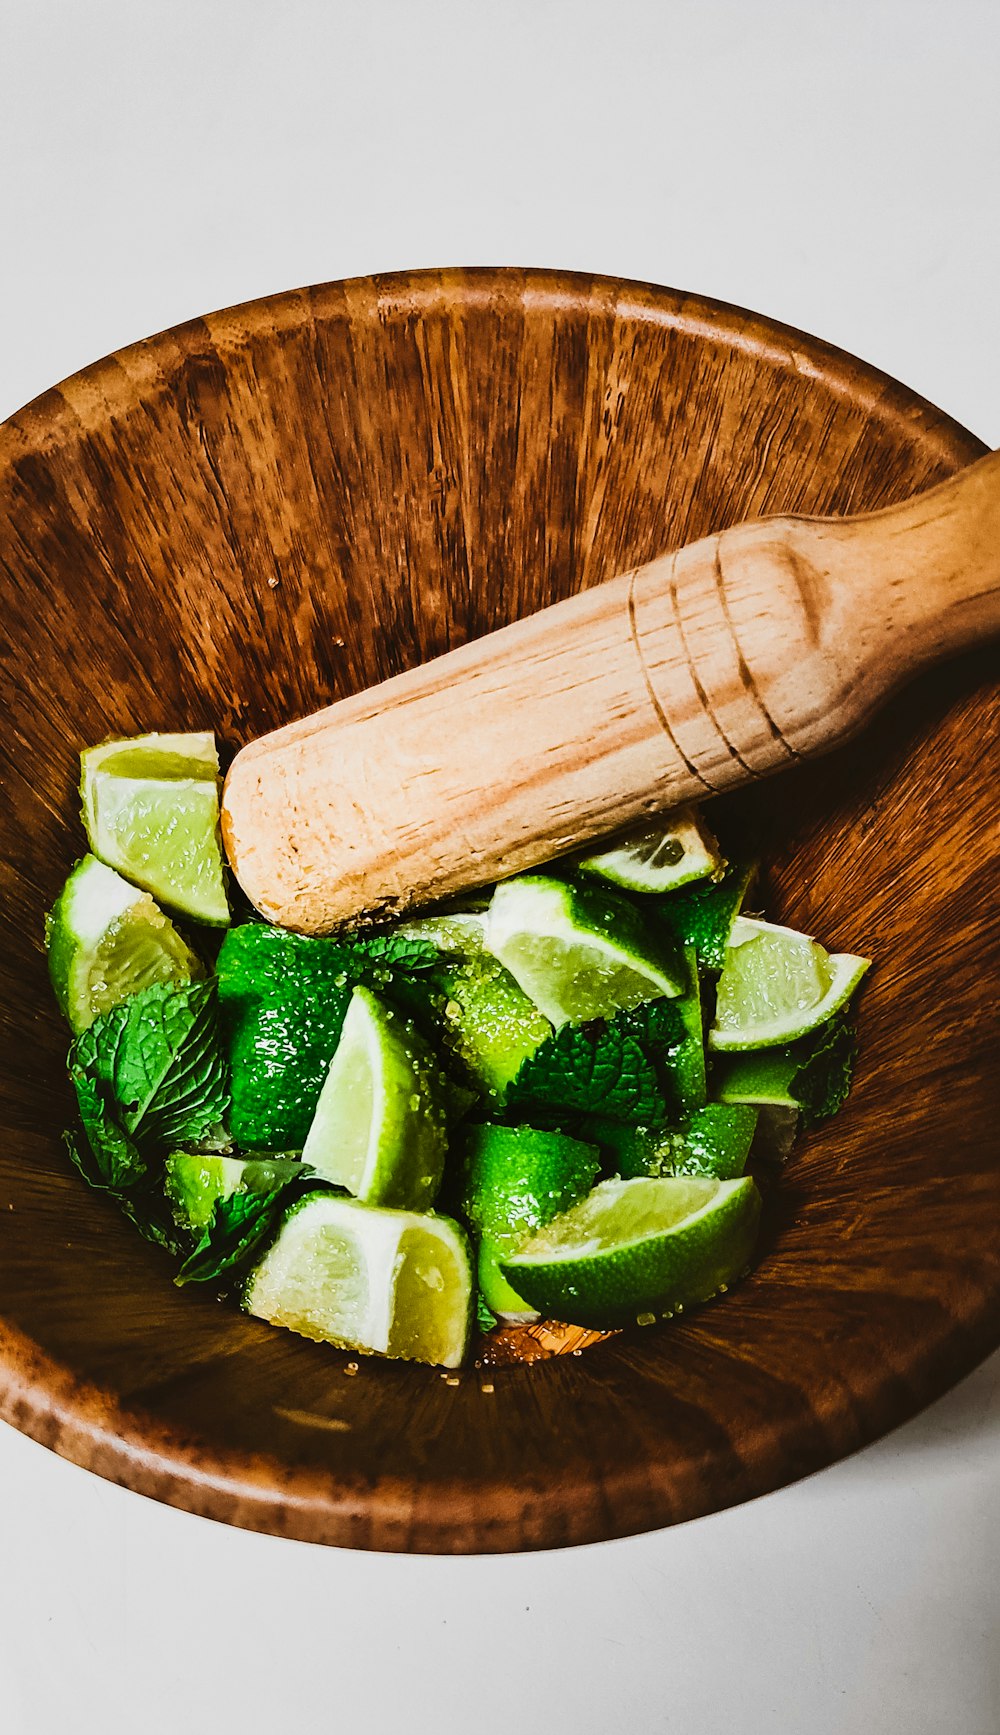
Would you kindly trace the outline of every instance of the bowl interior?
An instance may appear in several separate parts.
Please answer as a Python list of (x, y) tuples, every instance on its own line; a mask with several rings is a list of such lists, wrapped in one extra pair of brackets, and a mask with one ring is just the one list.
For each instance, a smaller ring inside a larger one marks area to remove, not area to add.
[(999, 773), (996, 675), (983, 656), (927, 676), (893, 702), (854, 747), (726, 803), (720, 817), (761, 844), (768, 911), (878, 962), (863, 1000), (861, 1071), (847, 1112), (801, 1146), (770, 1203), (760, 1270), (727, 1299), (680, 1324), (625, 1334), (584, 1354), (446, 1383), (434, 1370), (371, 1362), (345, 1380), (343, 1358), (172, 1287), (166, 1262), (70, 1173), (59, 1136), (70, 1117), (63, 1030), (48, 993), (42, 919), (82, 841), (75, 790), (79, 747), (112, 732), (212, 727), (234, 748), (257, 734), (712, 529), (767, 512), (839, 513), (877, 507), (939, 480), (983, 450), (970, 435), (884, 377), (808, 338), (735, 310), (641, 286), (555, 274), (483, 271), (418, 274), (304, 290), (198, 321), (95, 364), (0, 427), (0, 566), (5, 614), (0, 1018), (0, 1414), (80, 1462), (161, 1498), (256, 1528), (363, 1546), (464, 1550), (554, 1545), (643, 1529), (732, 1503), (827, 1462), (906, 1416), (998, 1341), (998, 1276), (988, 1228), (1000, 1201), (995, 1132), (998, 1100), (989, 995), (1000, 953), (990, 835)]

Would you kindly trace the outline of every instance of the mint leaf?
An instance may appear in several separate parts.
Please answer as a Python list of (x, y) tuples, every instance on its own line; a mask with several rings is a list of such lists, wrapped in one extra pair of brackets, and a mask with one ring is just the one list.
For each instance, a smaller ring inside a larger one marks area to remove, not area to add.
[(75, 1164), (91, 1186), (112, 1192), (119, 1192), (146, 1183), (150, 1174), (149, 1165), (135, 1144), (111, 1117), (102, 1089), (97, 1080), (77, 1068), (71, 1068), (71, 1079), (75, 1088), (87, 1144), (85, 1152), (78, 1145), (71, 1151)]
[(789, 1094), (800, 1107), (803, 1128), (807, 1129), (834, 1115), (844, 1103), (850, 1090), (858, 1047), (856, 1029), (845, 1016), (835, 1017), (814, 1035), (789, 1048), (789, 1054), (799, 1062), (790, 1082)]
[(274, 1238), (289, 1208), (309, 1193), (315, 1191), (338, 1192), (309, 1167), (302, 1174), (267, 1192), (240, 1192), (216, 1201), (212, 1218), (173, 1281), (180, 1287), (193, 1282), (225, 1281), (225, 1287), (229, 1287), (263, 1256), (269, 1242)]
[(640, 1044), (647, 1055), (663, 1064), (669, 1064), (688, 1036), (683, 999), (659, 998), (642, 1004), (630, 1011), (618, 1013), (612, 1022)]
[(408, 972), (432, 969), (440, 963), (441, 955), (439, 948), (427, 940), (388, 933), (383, 935), (357, 936), (350, 942), (349, 949), (355, 968), (366, 969), (373, 967)]
[(706, 1089), (700, 1001), (693, 990), (688, 996), (674, 999), (658, 999), (618, 1015), (616, 1022), (638, 1045), (656, 1071), (662, 1111), (659, 1117), (646, 1123), (652, 1129), (683, 1119), (705, 1100)]
[(657, 1044), (656, 1023), (641, 1007), (637, 1013), (620, 1014), (608, 1024), (563, 1025), (523, 1062), (506, 1092), (505, 1109), (541, 1107), (577, 1115), (596, 1115), (634, 1126), (661, 1127), (668, 1116), (654, 1051)]
[(491, 1332), (496, 1326), (498, 1322), (497, 1318), (487, 1304), (481, 1291), (477, 1290), (476, 1297), (476, 1316), (478, 1329), (485, 1334)]
[(160, 982), (138, 992), (94, 1022), (74, 1043), (70, 1059), (72, 1074), (85, 1076), (103, 1088), (124, 1131), (140, 1145), (224, 1144), (222, 1124), (229, 1105), (229, 1092), (218, 1027), (215, 985), (209, 980), (180, 986)]
[(71, 1162), (88, 1185), (111, 1196), (144, 1237), (174, 1253), (180, 1251), (172, 1215), (163, 1192), (160, 1175), (112, 1117), (100, 1085), (83, 1072), (72, 1073), (85, 1136), (84, 1140), (69, 1131), (64, 1136)]

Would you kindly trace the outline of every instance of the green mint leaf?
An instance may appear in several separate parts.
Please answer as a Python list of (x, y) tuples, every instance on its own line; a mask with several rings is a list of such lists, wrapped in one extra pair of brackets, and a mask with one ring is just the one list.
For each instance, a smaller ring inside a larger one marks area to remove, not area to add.
[(72, 1075), (80, 1109), (84, 1138), (70, 1131), (63, 1135), (71, 1161), (88, 1186), (108, 1194), (147, 1239), (175, 1253), (180, 1249), (169, 1205), (163, 1192), (160, 1174), (151, 1168), (145, 1156), (112, 1117), (100, 1085), (85, 1073), (75, 1071)]
[(478, 1328), (484, 1334), (492, 1331), (498, 1323), (497, 1318), (487, 1304), (481, 1292), (477, 1290), (476, 1301), (476, 1316)]
[(236, 1193), (227, 1199), (216, 1201), (211, 1221), (173, 1280), (179, 1287), (191, 1282), (204, 1282), (218, 1279), (228, 1272), (236, 1272), (244, 1262), (249, 1262), (258, 1245), (271, 1230), (277, 1219), (277, 1205), (282, 1193), (281, 1188), (270, 1191)]
[(96, 1079), (77, 1067), (71, 1067), (71, 1073), (86, 1138), (86, 1147), (76, 1146), (71, 1152), (75, 1164), (92, 1187), (116, 1193), (147, 1182), (150, 1174), (149, 1164), (136, 1145), (112, 1118), (101, 1086)]
[(404, 972), (423, 971), (434, 968), (442, 961), (439, 948), (426, 940), (388, 933), (383, 935), (357, 936), (350, 943), (350, 952), (357, 961), (356, 967), (365, 970), (374, 967)]
[(800, 1106), (803, 1127), (807, 1129), (832, 1116), (840, 1109), (849, 1094), (858, 1048), (856, 1030), (847, 1017), (839, 1016), (832, 1019), (813, 1036), (790, 1047), (789, 1053), (798, 1063), (789, 1085), (789, 1094)]
[(682, 1013), (683, 1002), (678, 999), (659, 998), (616, 1015), (613, 1024), (638, 1042), (649, 1057), (668, 1063), (686, 1038), (687, 1030)]
[(618, 1016), (617, 1023), (638, 1045), (656, 1072), (662, 1111), (657, 1119), (645, 1123), (652, 1129), (683, 1119), (705, 1101), (706, 1078), (700, 1004), (696, 992), (680, 998), (655, 1000)]
[(100, 1018), (73, 1044), (70, 1069), (101, 1086), (125, 1132), (140, 1146), (224, 1142), (222, 1124), (230, 1102), (227, 1078), (218, 1027), (215, 987), (210, 980), (180, 986), (162, 982), (140, 991)]
[(564, 1111), (572, 1115), (595, 1115), (634, 1126), (661, 1127), (668, 1115), (659, 1072), (649, 1035), (656, 1027), (652, 1017), (628, 1013), (602, 1024), (564, 1025), (525, 1059), (506, 1092), (506, 1110), (543, 1108), (552, 1111)]

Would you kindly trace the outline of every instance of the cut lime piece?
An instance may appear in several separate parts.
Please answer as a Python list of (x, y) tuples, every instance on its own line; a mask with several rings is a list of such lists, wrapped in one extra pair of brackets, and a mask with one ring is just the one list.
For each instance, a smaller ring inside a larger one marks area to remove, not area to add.
[(792, 1081), (798, 1068), (792, 1047), (778, 1046), (770, 1048), (737, 1053), (720, 1061), (716, 1084), (720, 1101), (725, 1103), (798, 1108), (799, 1104), (791, 1092)]
[(138, 991), (158, 982), (184, 983), (204, 975), (203, 966), (150, 895), (137, 889), (90, 854), (75, 866), (45, 923), (50, 976), (60, 1008), (75, 1033), (88, 1029), (95, 1019)]
[(687, 981), (685, 992), (675, 1002), (684, 1034), (668, 1062), (669, 1076), (680, 1114), (685, 1117), (700, 1109), (707, 1100), (707, 1080), (704, 1029), (700, 979), (696, 950), (693, 945), (686, 945), (684, 950)]
[(550, 1023), (497, 959), (485, 953), (462, 962), (457, 961), (443, 974), (442, 985), (447, 997), (443, 1011), (442, 1038), (448, 1049), (457, 1056), (472, 1077), (492, 1097), (500, 1100), (521, 1066), (553, 1032)]
[(712, 1101), (697, 1109), (681, 1128), (655, 1134), (624, 1129), (606, 1141), (612, 1148), (621, 1179), (638, 1176), (707, 1175), (720, 1180), (733, 1179), (743, 1175), (759, 1117), (756, 1107)]
[(463, 1182), (463, 1210), (479, 1236), (478, 1267), (480, 1289), (491, 1312), (508, 1321), (535, 1317), (533, 1310), (512, 1288), (500, 1269), (500, 1261), (516, 1250), (526, 1236), (584, 1197), (594, 1185), (600, 1167), (596, 1147), (560, 1133), (539, 1131), (532, 1128), (486, 1125), (469, 1128)]
[(501, 883), (494, 893), (488, 915), (486, 945), (554, 1026), (606, 1017), (662, 996), (677, 996), (684, 991), (687, 979), (680, 953), (647, 928), (633, 904), (598, 887), (578, 887), (554, 878), (526, 875)]
[(452, 1367), (460, 1365), (466, 1352), (472, 1321), (474, 1287), (471, 1249), (459, 1226), (447, 1217), (384, 1209), (329, 1195), (313, 1194), (291, 1207), (270, 1249), (244, 1286), (243, 1305), (249, 1313), (312, 1339), (354, 1350)]
[(513, 1288), (503, 1275), (501, 1261), (512, 1253), (523, 1237), (515, 1237), (512, 1243), (482, 1234), (476, 1237), (477, 1277), (479, 1294), (495, 1320), (505, 1324), (527, 1324), (536, 1322), (540, 1316)]
[(175, 911), (211, 925), (224, 926), (230, 921), (219, 832), (219, 765), (213, 734), (208, 732), (188, 734), (155, 734), (106, 742), (81, 753), (83, 820), (92, 851), (101, 860)]
[(747, 1105), (732, 1105), (711, 1101), (693, 1114), (684, 1130), (683, 1147), (673, 1152), (673, 1168), (662, 1172), (710, 1175), (721, 1181), (738, 1178), (744, 1172), (757, 1127), (758, 1117), (757, 1108)]
[(615, 846), (603, 852), (586, 856), (576, 863), (580, 871), (637, 893), (665, 892), (722, 872), (724, 864), (716, 841), (693, 807), (676, 809), (656, 822), (632, 831)]
[(504, 1276), (544, 1317), (600, 1329), (672, 1313), (709, 1299), (743, 1273), (752, 1256), (762, 1201), (751, 1178), (720, 1181), (707, 1177), (605, 1180), (585, 1199), (535, 1234), (517, 1253), (503, 1262)]
[(807, 1128), (837, 1113), (849, 1094), (857, 1050), (857, 1035), (847, 1016), (835, 1016), (809, 1035), (793, 1044), (724, 1055), (716, 1062), (715, 1085), (721, 1102), (753, 1104), (776, 1109), (800, 1110)]
[(428, 1047), (394, 1010), (384, 1005), (368, 988), (354, 988), (341, 1033), (303, 1148), (302, 1159), (318, 1173), (367, 1203), (414, 1209), (429, 1207), (440, 1185), (446, 1150), (446, 1121), (441, 1074)]
[(164, 1188), (179, 1227), (192, 1231), (200, 1230), (210, 1223), (217, 1203), (242, 1192), (270, 1192), (303, 1173), (303, 1164), (296, 1158), (278, 1158), (262, 1160), (181, 1152), (174, 1152), (166, 1157), (164, 1167)]
[(732, 864), (718, 881), (701, 881), (667, 894), (655, 904), (657, 914), (668, 929), (685, 945), (694, 945), (701, 968), (719, 972), (723, 967), (731, 931), (755, 871), (752, 864)]
[(216, 965), (220, 1002), (228, 1045), (232, 1087), (230, 1130), (238, 1147), (257, 1150), (302, 1150), (339, 1037), (351, 996), (341, 947), (329, 940), (309, 938), (257, 921), (232, 927), (223, 939)]
[(717, 986), (716, 1017), (708, 1038), (709, 1047), (721, 1052), (777, 1046), (792, 1042), (821, 1026), (847, 1003), (871, 963), (868, 959), (850, 954), (829, 954), (812, 938), (785, 927), (740, 917), (734, 923), (725, 964)]

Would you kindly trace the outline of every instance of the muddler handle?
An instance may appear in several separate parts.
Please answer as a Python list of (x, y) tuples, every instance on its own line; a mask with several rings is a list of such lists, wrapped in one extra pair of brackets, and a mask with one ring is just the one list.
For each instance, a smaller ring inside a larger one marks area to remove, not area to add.
[(892, 508), (845, 519), (770, 518), (733, 527), (650, 562), (261, 738), (237, 754), (223, 791), (223, 835), (231, 862), (244, 891), (266, 917), (306, 933), (325, 933), (362, 916), (380, 916), (510, 875), (686, 801), (703, 799), (828, 748), (854, 732), (888, 693), (919, 668), (1000, 629), (1000, 452), (994, 452), (941, 485)]

